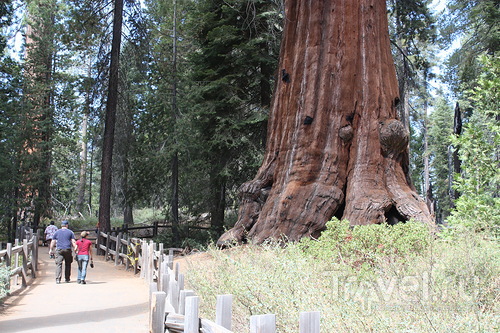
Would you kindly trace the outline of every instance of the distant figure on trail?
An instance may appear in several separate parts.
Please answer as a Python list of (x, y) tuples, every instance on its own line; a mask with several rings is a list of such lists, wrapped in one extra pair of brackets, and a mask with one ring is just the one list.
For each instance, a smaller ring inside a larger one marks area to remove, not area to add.
[(51, 240), (52, 240), (55, 233), (58, 229), (55, 225), (54, 221), (51, 221), (49, 225), (50, 226), (47, 226), (44, 232), (45, 236), (45, 240), (48, 248), (50, 253), (50, 248)]
[(77, 282), (80, 284), (86, 284), (86, 275), (89, 259), (92, 261), (93, 260), (92, 253), (92, 242), (86, 238), (89, 234), (85, 231), (81, 232), (81, 236), (80, 240), (76, 241), (77, 249), (78, 276)]
[(71, 264), (73, 260), (73, 250), (77, 251), (77, 248), (74, 234), (68, 227), (69, 222), (65, 220), (61, 222), (61, 229), (57, 230), (54, 235), (50, 245), (50, 250), (49, 254), (54, 254), (54, 248), (56, 248), (55, 255), (56, 253), (56, 282), (58, 285), (61, 281), (62, 273), (62, 263), (64, 259), (65, 265), (65, 280), (68, 284), (70, 282), (71, 268)]

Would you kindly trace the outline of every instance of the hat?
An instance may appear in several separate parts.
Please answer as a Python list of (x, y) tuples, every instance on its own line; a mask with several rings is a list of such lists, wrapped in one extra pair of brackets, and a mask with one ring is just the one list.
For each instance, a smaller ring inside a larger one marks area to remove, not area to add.
[(61, 225), (67, 225), (70, 223), (66, 220), (63, 220), (61, 223)]
[(81, 233), (81, 237), (84, 238), (89, 234), (85, 231), (82, 231)]

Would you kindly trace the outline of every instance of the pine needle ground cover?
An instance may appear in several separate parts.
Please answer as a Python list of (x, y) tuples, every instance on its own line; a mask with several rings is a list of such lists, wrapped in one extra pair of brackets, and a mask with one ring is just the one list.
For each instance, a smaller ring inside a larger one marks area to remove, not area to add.
[(233, 294), (233, 332), (248, 332), (250, 315), (276, 313), (278, 332), (298, 332), (298, 320), (300, 311), (321, 311), (321, 332), (431, 332), (493, 332), (499, 329), (499, 302), (500, 279), (498, 242), (476, 234), (456, 235), (452, 238), (431, 237), (423, 225), (411, 222), (390, 227), (379, 225), (349, 228), (347, 223), (332, 220), (319, 240), (309, 240), (285, 246), (271, 243), (259, 246), (248, 245), (222, 250), (212, 247), (205, 253), (186, 258), (187, 283), (201, 298), (201, 317), (214, 320), (216, 295)]

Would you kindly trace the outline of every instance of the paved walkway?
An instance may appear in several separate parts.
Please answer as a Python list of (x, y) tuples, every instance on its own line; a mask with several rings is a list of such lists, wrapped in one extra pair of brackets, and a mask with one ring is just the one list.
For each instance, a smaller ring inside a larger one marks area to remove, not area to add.
[(0, 333), (22, 332), (53, 333), (65, 332), (142, 333), (148, 333), (148, 306), (149, 296), (148, 287), (144, 280), (130, 272), (125, 271), (123, 267), (115, 267), (112, 262), (105, 262), (101, 256), (95, 256), (94, 260), (95, 268), (88, 268), (86, 285), (76, 284), (77, 266), (75, 261), (72, 265), (71, 283), (55, 284), (55, 265), (54, 260), (49, 259), (47, 247), (39, 247), (39, 269), (37, 277), (31, 284), (18, 295), (7, 298), (4, 304), (0, 306)]

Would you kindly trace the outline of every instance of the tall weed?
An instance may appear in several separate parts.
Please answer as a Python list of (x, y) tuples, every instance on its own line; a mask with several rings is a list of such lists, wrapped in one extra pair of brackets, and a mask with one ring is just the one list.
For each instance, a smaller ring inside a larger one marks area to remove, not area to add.
[(319, 240), (307, 240), (284, 247), (271, 242), (260, 246), (248, 245), (222, 250), (212, 247), (202, 257), (188, 257), (187, 283), (202, 299), (201, 307), (202, 317), (214, 319), (216, 294), (234, 294), (233, 309), (233, 332), (248, 332), (250, 315), (276, 313), (278, 332), (298, 332), (298, 320), (300, 311), (321, 311), (321, 332), (364, 332), (368, 331), (413, 332), (489, 332), (498, 331), (499, 259), (498, 244), (473, 235), (451, 241), (430, 236), (425, 226), (417, 223), (399, 224), (391, 227), (382, 225), (350, 228), (345, 222), (331, 221)]

